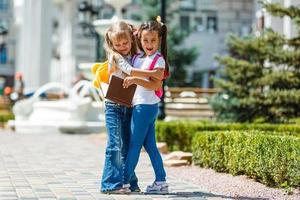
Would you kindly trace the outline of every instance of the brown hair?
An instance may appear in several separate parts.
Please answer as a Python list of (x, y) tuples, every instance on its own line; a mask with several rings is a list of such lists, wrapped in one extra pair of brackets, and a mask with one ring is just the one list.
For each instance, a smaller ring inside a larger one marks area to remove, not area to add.
[(133, 55), (137, 53), (136, 39), (135, 38), (133, 35), (133, 30), (134, 32), (133, 26), (123, 21), (119, 21), (121, 22), (117, 22), (112, 25), (106, 30), (105, 37), (104, 48), (108, 58), (112, 51), (115, 51), (113, 47), (112, 40), (129, 39), (132, 45), (131, 48), (130, 54)]
[(166, 25), (161, 23), (157, 21), (147, 21), (149, 22), (145, 22), (139, 27), (137, 37), (138, 38), (137, 42), (140, 49), (143, 50), (141, 43), (141, 35), (142, 31), (146, 30), (147, 31), (155, 31), (157, 32), (159, 37), (161, 40), (161, 46), (160, 50), (162, 55), (165, 60), (166, 66), (165, 65), (165, 70), (166, 74), (169, 74), (169, 67), (167, 49), (167, 29)]

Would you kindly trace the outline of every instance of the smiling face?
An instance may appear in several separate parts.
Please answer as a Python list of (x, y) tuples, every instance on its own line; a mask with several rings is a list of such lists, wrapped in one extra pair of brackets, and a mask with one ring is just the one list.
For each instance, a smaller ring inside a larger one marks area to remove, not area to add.
[(129, 54), (131, 50), (132, 45), (131, 41), (127, 38), (126, 37), (122, 37), (120, 38), (116, 38), (112, 39), (112, 43), (114, 50), (121, 54), (121, 55), (125, 56)]
[(151, 31), (143, 30), (141, 33), (141, 44), (144, 51), (146, 55), (150, 56), (151, 55), (152, 55), (159, 49), (160, 39), (157, 31)]

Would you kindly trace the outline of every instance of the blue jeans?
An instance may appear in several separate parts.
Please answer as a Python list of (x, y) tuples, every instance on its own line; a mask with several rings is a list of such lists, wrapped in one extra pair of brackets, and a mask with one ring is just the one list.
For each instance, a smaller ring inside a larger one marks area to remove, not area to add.
[(134, 106), (133, 111), (131, 124), (132, 132), (130, 143), (129, 150), (125, 164), (124, 179), (124, 184), (129, 183), (131, 179), (135, 176), (134, 171), (138, 162), (142, 145), (144, 147), (148, 154), (150, 158), (155, 174), (155, 181), (165, 181), (166, 174), (163, 165), (162, 159), (160, 154), (156, 145), (155, 132), (155, 123), (156, 117), (158, 113), (158, 104), (150, 105), (142, 104)]
[[(131, 123), (132, 109), (112, 102), (105, 102), (105, 106), (106, 126), (108, 138), (107, 139), (107, 143), (105, 155), (105, 160), (102, 178), (101, 185), (101, 191), (104, 192), (117, 189), (122, 188), (124, 175), (123, 175), (130, 139), (131, 131), (130, 127)], [(137, 182), (138, 181), (134, 173), (130, 182), (132, 190), (138, 187)]]

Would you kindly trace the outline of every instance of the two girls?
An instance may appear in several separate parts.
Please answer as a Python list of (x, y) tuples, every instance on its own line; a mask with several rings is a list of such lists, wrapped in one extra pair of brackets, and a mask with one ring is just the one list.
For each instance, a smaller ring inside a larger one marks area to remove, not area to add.
[[(130, 124), (131, 126), (132, 109), (108, 100), (105, 100), (105, 111), (107, 135), (108, 135), (105, 156), (105, 160), (101, 184), (101, 191), (105, 193), (125, 193), (122, 188), (123, 182), (123, 177), (124, 165), (127, 155), (131, 133)], [(163, 71), (157, 70), (152, 71), (132, 68), (129, 62), (132, 56), (136, 54), (136, 44), (132, 26), (131, 26), (124, 22), (118, 22), (111, 26), (107, 31), (105, 37), (105, 48), (109, 62), (109, 71), (110, 75), (115, 75), (124, 78), (128, 75), (147, 77), (152, 77), (152, 85), (157, 85), (158, 89), (162, 83), (154, 77), (161, 77)], [(129, 182), (130, 183), (129, 192), (140, 192), (135, 174), (133, 173)]]

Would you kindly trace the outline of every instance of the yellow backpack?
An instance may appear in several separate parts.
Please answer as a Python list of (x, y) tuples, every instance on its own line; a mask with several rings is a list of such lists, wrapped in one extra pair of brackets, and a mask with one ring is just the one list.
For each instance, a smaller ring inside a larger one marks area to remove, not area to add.
[(101, 82), (106, 83), (108, 84), (109, 82), (108, 65), (108, 61), (107, 61), (100, 63), (96, 63), (92, 65), (91, 70), (92, 74), (95, 75), (93, 82), (93, 86), (96, 88), (100, 88), (101, 85), (100, 84)]

